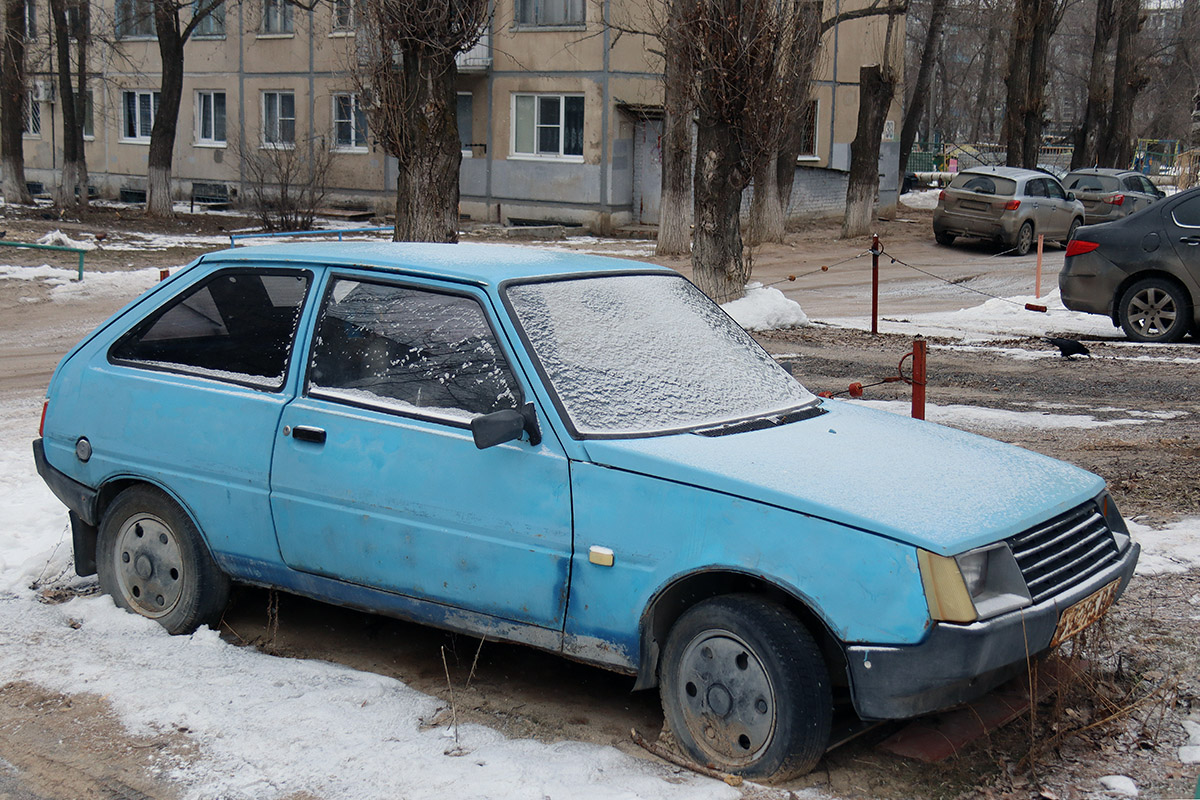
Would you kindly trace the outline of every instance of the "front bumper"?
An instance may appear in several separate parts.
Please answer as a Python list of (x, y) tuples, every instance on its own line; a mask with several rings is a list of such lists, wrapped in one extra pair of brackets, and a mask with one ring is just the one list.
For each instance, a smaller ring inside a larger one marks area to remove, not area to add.
[(935, 623), (929, 635), (920, 645), (898, 646), (853, 645), (845, 648), (854, 707), (863, 719), (901, 719), (956, 705), (978, 698), (996, 686), (1026, 670), (1028, 659), (1048, 650), (1062, 612), (1115, 580), (1120, 580), (1118, 596), (1123, 593), (1133, 573), (1140, 548), (1132, 543), (1116, 564), (1058, 596), (1039, 604), (973, 624)]

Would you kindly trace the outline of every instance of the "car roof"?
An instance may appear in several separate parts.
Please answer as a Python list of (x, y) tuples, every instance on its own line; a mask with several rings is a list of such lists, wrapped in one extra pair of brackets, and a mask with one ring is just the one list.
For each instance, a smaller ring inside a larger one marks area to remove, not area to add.
[(1089, 168), (1082, 168), (1073, 170), (1068, 174), (1073, 175), (1089, 174), (1092, 175), (1102, 175), (1116, 177), (1123, 177), (1129, 175), (1133, 175), (1142, 174), (1135, 171), (1112, 168), (1106, 168), (1093, 167)]
[(498, 284), (504, 281), (577, 274), (649, 270), (675, 274), (673, 270), (656, 265), (624, 259), (529, 247), (492, 244), (454, 244), (377, 241), (354, 241), (350, 242), (309, 242), (240, 247), (207, 254), (200, 259), (205, 263), (269, 263), (274, 266), (319, 264), (435, 277), (484, 286)]
[(1049, 173), (1021, 168), (1004, 166), (982, 166), (973, 167), (960, 171), (964, 173), (992, 175), (1017, 180), (1029, 178), (1055, 177)]

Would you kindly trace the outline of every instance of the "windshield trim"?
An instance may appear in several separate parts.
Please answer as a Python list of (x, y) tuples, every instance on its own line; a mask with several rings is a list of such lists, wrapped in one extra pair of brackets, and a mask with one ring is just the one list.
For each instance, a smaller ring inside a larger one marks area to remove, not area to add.
[[(510, 300), (508, 290), (511, 286), (558, 282), (596, 278), (648, 275), (661, 276), (687, 281), (686, 277), (668, 268), (649, 265), (644, 268), (632, 268), (628, 270), (583, 271), (576, 273), (509, 279), (497, 284), (498, 293), (507, 315), (531, 363), (569, 434), (574, 440), (637, 439), (686, 434), (708, 429), (727, 426), (772, 416), (783, 416), (819, 406), (821, 398), (815, 395), (808, 401), (775, 409), (765, 409), (751, 414), (725, 419), (714, 419), (690, 425), (654, 430), (585, 432), (578, 429), (558, 393)], [(774, 361), (773, 357), (751, 336), (754, 345)], [(735, 321), (717, 304), (718, 309), (736, 326)]]

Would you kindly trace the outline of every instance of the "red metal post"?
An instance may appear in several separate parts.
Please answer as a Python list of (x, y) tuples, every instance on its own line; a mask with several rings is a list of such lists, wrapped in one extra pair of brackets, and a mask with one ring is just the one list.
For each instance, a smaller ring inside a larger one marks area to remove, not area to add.
[(170, 269), (160, 268), (160, 279), (159, 277), (160, 282), (164, 281), (168, 279), (170, 275)]
[(871, 252), (872, 254), (872, 301), (871, 334), (878, 334), (878, 302), (879, 280), (879, 256), (882, 251), (878, 234), (874, 234), (872, 240)]
[(1036, 269), (1035, 282), (1035, 296), (1041, 298), (1042, 268), (1044, 244), (1044, 234), (1038, 234), (1037, 251)]
[(927, 342), (922, 339), (916, 339), (913, 343), (912, 386), (912, 408), (911, 415), (913, 419), (925, 420), (926, 382), (926, 368)]

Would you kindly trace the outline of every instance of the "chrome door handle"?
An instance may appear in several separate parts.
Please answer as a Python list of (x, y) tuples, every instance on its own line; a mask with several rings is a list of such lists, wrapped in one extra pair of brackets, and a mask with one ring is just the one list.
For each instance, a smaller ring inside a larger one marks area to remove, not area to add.
[(1186, 237), (1181, 237), (1179, 241), (1186, 244), (1190, 246), (1195, 246), (1200, 245), (1200, 236), (1190, 236)]

